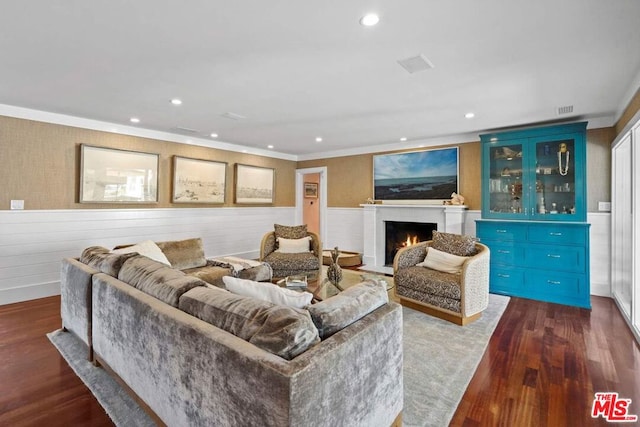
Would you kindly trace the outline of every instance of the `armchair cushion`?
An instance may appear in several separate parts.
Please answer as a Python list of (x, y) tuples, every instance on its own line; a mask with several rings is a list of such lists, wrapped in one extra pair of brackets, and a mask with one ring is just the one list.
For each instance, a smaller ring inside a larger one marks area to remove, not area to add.
[(425, 267), (442, 272), (456, 274), (460, 273), (464, 263), (468, 258), (451, 254), (446, 252), (440, 251), (432, 247), (428, 248), (425, 260), (417, 265), (420, 266)]
[(298, 239), (303, 238), (307, 236), (307, 225), (288, 226), (276, 224), (274, 224), (275, 237), (278, 238), (280, 237), (288, 239)]
[(470, 236), (434, 231), (433, 234), (433, 242), (430, 246), (440, 251), (459, 256), (471, 256), (477, 253), (475, 244), (476, 242), (475, 238)]
[(278, 246), (277, 251), (283, 253), (302, 253), (310, 251), (310, 245), (311, 237), (307, 236), (299, 239), (288, 239), (280, 237), (277, 238)]
[(399, 270), (394, 278), (397, 283), (401, 283), (403, 287), (430, 294), (449, 298), (459, 300), (461, 299), (461, 275), (457, 274), (447, 273), (419, 266), (415, 266)]
[(300, 253), (292, 253), (272, 252), (263, 259), (270, 264), (274, 271), (274, 275), (276, 275), (275, 271), (289, 271), (296, 272), (312, 270), (320, 270), (320, 264), (319, 257), (310, 252)]

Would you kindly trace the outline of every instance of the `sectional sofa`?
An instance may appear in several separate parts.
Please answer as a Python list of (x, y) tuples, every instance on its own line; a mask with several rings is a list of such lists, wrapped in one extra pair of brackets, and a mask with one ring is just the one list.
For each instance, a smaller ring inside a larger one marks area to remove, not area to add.
[(102, 248), (90, 248), (78, 259), (63, 259), (61, 275), (63, 328), (79, 336), (92, 351), (91, 358), (119, 378), (160, 424), (180, 426), (327, 426), (331, 425), (376, 426), (399, 425), (403, 399), (402, 372), (402, 312), (400, 306), (387, 300), (385, 288), (373, 283), (363, 282), (334, 297), (302, 309), (293, 308), (234, 294), (174, 268), (136, 253), (116, 254)]

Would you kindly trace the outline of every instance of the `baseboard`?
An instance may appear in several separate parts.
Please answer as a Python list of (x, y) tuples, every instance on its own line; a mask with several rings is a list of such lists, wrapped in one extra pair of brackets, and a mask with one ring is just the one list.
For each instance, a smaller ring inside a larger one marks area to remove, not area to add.
[(612, 297), (610, 284), (601, 282), (599, 283), (591, 281), (590, 286), (590, 295), (600, 296), (604, 297), (608, 297), (610, 298)]
[(60, 281), (54, 281), (56, 282), (43, 283), (14, 288), (4, 289), (0, 290), (0, 305), (4, 305), (52, 296), (60, 294)]

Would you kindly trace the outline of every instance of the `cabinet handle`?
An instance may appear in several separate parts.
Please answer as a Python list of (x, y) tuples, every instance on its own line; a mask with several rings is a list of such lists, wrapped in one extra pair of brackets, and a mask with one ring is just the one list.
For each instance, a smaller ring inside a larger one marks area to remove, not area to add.
[(507, 230), (502, 229), (498, 229), (497, 228), (496, 233), (507, 233)]
[(561, 258), (561, 255), (553, 254), (547, 254), (547, 257), (551, 258), (555, 258), (557, 259)]
[(510, 252), (511, 251), (503, 250), (499, 250), (496, 252), (503, 254), (509, 254)]
[(563, 233), (559, 232), (550, 232), (549, 235), (552, 236), (562, 236)]
[(547, 283), (554, 285), (560, 285), (561, 283), (560, 281), (548, 280), (547, 279)]
[(506, 274), (498, 273), (498, 275), (497, 273), (498, 277), (505, 278), (510, 278), (510, 275)]

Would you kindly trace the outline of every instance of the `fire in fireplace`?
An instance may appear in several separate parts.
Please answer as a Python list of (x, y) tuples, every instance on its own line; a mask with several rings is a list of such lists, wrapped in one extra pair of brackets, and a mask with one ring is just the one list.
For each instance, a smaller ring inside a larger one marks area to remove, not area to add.
[(395, 255), (399, 249), (419, 243), (424, 241), (431, 240), (433, 231), (437, 230), (437, 223), (431, 223), (412, 222), (392, 221), (385, 221), (385, 266), (392, 266)]

